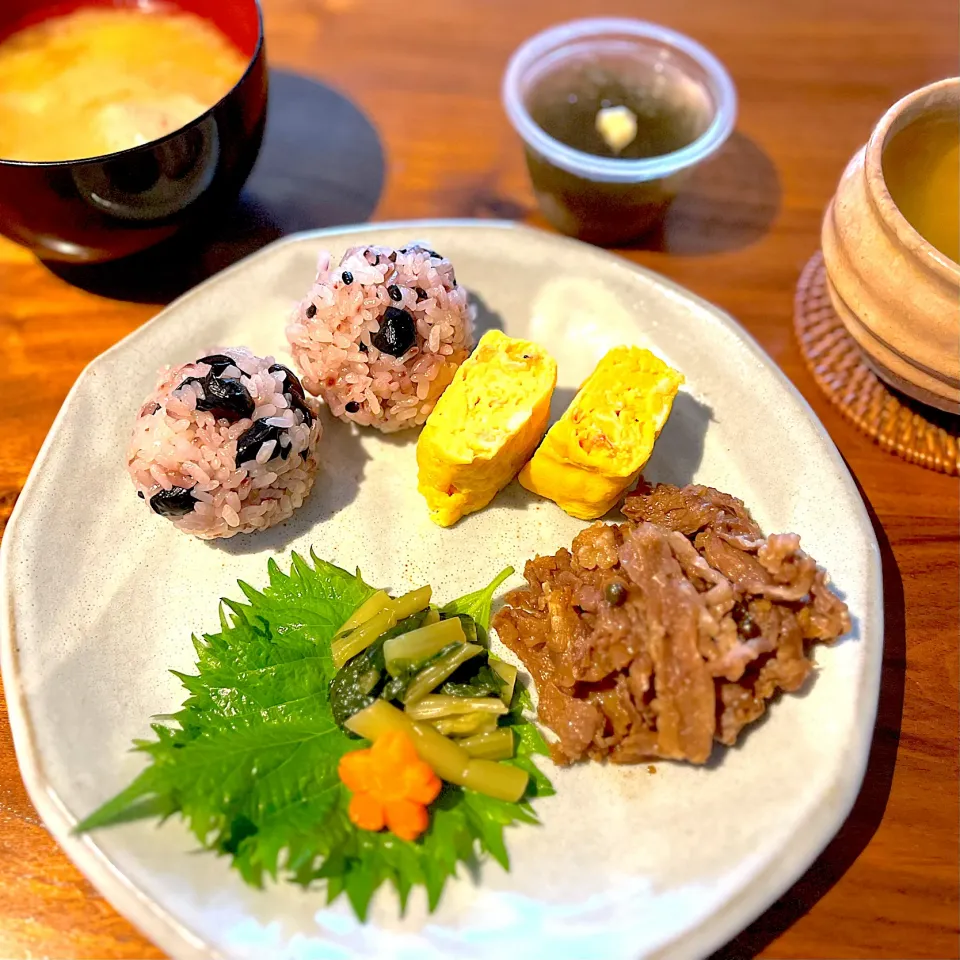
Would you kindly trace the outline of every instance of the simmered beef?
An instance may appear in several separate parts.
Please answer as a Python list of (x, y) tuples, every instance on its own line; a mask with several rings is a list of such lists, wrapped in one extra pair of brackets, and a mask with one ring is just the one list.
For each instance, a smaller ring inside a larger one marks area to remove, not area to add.
[(828, 589), (826, 574), (801, 550), (797, 534), (763, 535), (740, 500), (707, 487), (641, 486), (627, 498), (622, 511), (633, 521), (618, 525), (595, 524), (578, 535), (571, 549), (526, 563), (526, 587), (511, 593), (493, 622), (502, 641), (519, 656), (535, 680), (540, 700), (539, 717), (559, 737), (552, 750), (556, 762), (567, 763), (586, 758), (628, 763), (660, 758), (706, 763), (715, 741), (733, 745), (742, 728), (763, 714), (767, 701), (779, 691), (797, 691), (813, 669), (808, 647), (815, 641), (829, 642), (851, 628), (846, 605)]

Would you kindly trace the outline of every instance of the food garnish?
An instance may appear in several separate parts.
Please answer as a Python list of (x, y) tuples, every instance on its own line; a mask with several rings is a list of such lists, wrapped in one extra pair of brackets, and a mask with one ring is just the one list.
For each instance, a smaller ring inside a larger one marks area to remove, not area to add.
[(365, 830), (378, 831), (386, 827), (403, 840), (415, 840), (427, 828), (429, 821), (427, 806), (435, 800), (442, 787), (440, 780), (429, 765), (420, 759), (410, 737), (401, 730), (389, 730), (376, 740), (372, 747), (347, 753), (339, 760), (338, 773), (341, 780), (352, 793), (348, 809), (348, 816), (354, 825)]
[(531, 461), (520, 471), (519, 482), (530, 491), (555, 501), (567, 513), (581, 519), (597, 519), (612, 509), (652, 455), (654, 444), (669, 416), (676, 393), (685, 378), (649, 351), (634, 347), (617, 347), (607, 353), (581, 388), (563, 416), (550, 429)]
[(814, 669), (808, 650), (816, 642), (830, 642), (851, 629), (847, 606), (830, 590), (825, 572), (800, 548), (797, 534), (764, 535), (741, 501), (706, 486), (673, 487), (661, 484), (652, 488), (642, 485), (626, 499), (622, 511), (633, 523), (593, 525), (576, 536), (571, 549), (526, 563), (526, 587), (511, 593), (493, 622), (500, 639), (521, 658), (535, 680), (539, 696), (539, 719), (558, 735), (550, 753), (558, 764), (586, 758), (629, 764), (659, 757), (705, 764), (716, 741), (732, 746), (743, 728), (760, 717), (776, 692), (799, 690)]
[(483, 508), (517, 473), (532, 454), (548, 425), (550, 403), (557, 379), (557, 363), (536, 343), (509, 337), (494, 329), (484, 334), (473, 354), (462, 364), (426, 422), (417, 444), (418, 488), (426, 500), (432, 520), (440, 526), (449, 526), (465, 515)]
[[(403, 908), (413, 887), (424, 886), (431, 911), (460, 864), (488, 854), (509, 869), (503, 829), (513, 823), (537, 823), (530, 801), (554, 792), (531, 758), (548, 751), (539, 733), (521, 714), (531, 706), (527, 692), (513, 686), (516, 669), (491, 657), (486, 646), (492, 596), (510, 569), (483, 589), (437, 609), (428, 586), (394, 598), (311, 553), (311, 564), (294, 552), (289, 574), (269, 560), (269, 585), (261, 591), (240, 582), (246, 602), (222, 601), (219, 632), (196, 639), (197, 675), (178, 674), (190, 697), (168, 721), (153, 723), (154, 739), (135, 742), (151, 761), (132, 784), (78, 825), (79, 832), (141, 818), (180, 814), (203, 847), (229, 856), (246, 883), (261, 887), (268, 876), (307, 885), (322, 880), (329, 902), (345, 893), (358, 916), (364, 918), (374, 892), (386, 881), (396, 888)], [(470, 717), (469, 732), (440, 733), (438, 723)], [(477, 651), (464, 660), (450, 655), (469, 646)], [(435, 800), (429, 796), (438, 780), (446, 781)], [(384, 772), (392, 769), (402, 774), (395, 783)], [(383, 651), (392, 639), (390, 666)], [(379, 616), (382, 633), (369, 626)], [(440, 632), (445, 645), (433, 653)]]
[[(519, 802), (528, 789), (529, 775), (524, 769), (495, 762), (512, 757), (513, 733), (500, 722), (508, 719), (515, 699), (516, 667), (490, 657), (485, 640), (493, 592), (513, 570), (507, 567), (488, 587), (441, 609), (429, 606), (430, 588), (421, 588), (395, 600), (370, 598), (347, 621), (354, 625), (334, 643), (335, 661), (341, 666), (329, 689), (333, 718), (346, 729), (373, 742), (390, 733), (400, 732), (410, 739), (419, 757), (443, 780), (508, 802)], [(349, 659), (336, 656), (337, 643), (342, 651), (356, 635), (363, 639)], [(476, 740), (486, 734), (495, 735), (489, 740)], [(460, 741), (470, 739), (470, 751)]]
[(638, 119), (635, 113), (624, 105), (603, 107), (596, 113), (595, 128), (613, 155), (619, 156), (623, 149), (635, 140), (638, 132)]

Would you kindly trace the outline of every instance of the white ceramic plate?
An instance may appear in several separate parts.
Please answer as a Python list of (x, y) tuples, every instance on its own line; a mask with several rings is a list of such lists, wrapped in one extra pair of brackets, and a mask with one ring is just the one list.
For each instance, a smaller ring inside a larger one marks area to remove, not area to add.
[[(274, 244), (195, 289), (91, 364), (75, 384), (43, 447), (3, 539), (2, 669), (17, 752), (28, 791), (52, 834), (115, 907), (174, 957), (305, 960), (323, 958), (579, 958), (688, 957), (706, 954), (751, 921), (801, 874), (842, 824), (862, 780), (875, 713), (882, 645), (881, 579), (877, 543), (854, 483), (819, 421), (771, 361), (729, 316), (655, 275), (589, 246), (507, 224), (446, 222), (381, 225), (296, 236)], [(286, 354), (283, 330), (289, 307), (311, 284), (317, 252), (373, 241), (399, 245), (421, 237), (453, 259), (460, 281), (480, 298), (480, 327), (501, 323), (509, 334), (535, 339), (552, 349), (561, 371), (555, 416), (608, 347), (628, 341), (653, 348), (688, 378), (646, 474), (654, 480), (704, 482), (742, 497), (766, 531), (799, 531), (805, 547), (830, 571), (856, 622), (852, 636), (816, 654), (821, 670), (802, 695), (784, 697), (734, 750), (721, 750), (706, 769), (661, 762), (656, 770), (588, 765), (550, 771), (559, 794), (536, 804), (544, 825), (510, 830), (511, 873), (491, 864), (447, 887), (440, 909), (430, 917), (420, 896), (401, 921), (392, 892), (378, 894), (369, 924), (360, 926), (344, 901), (326, 910), (321, 894), (279, 884), (261, 892), (246, 888), (224, 859), (198, 854), (183, 824), (142, 822), (75, 839), (70, 826), (134, 778), (144, 759), (127, 751), (132, 738), (148, 734), (149, 717), (176, 708), (185, 694), (167, 668), (192, 669), (191, 633), (216, 628), (218, 597), (237, 596), (236, 579), (264, 583), (268, 556), (309, 549), (396, 591), (431, 581), (439, 598), (451, 598), (485, 583), (502, 566), (568, 545), (582, 524), (512, 484), (487, 508), (446, 531), (432, 525), (415, 488), (414, 436), (386, 438), (330, 423), (321, 445), (326, 464), (310, 500), (286, 526), (214, 546), (182, 535), (136, 500), (123, 464), (131, 420), (161, 363), (195, 358), (213, 345), (244, 343), (260, 353)]]

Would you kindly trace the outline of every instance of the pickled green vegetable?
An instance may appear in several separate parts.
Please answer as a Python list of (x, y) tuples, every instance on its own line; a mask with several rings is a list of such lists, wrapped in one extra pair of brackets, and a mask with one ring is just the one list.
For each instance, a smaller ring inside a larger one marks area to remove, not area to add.
[(491, 658), (489, 662), (489, 666), (497, 675), (502, 682), (502, 686), (500, 692), (500, 696), (504, 704), (509, 707), (513, 698), (518, 671), (515, 666), (504, 661)]
[(477, 644), (459, 644), (420, 671), (407, 688), (402, 699), (405, 704), (413, 703), (430, 693), (445, 680), (463, 663), (473, 657), (485, 652), (484, 648)]
[(389, 605), (331, 644), (331, 652), (334, 664), (339, 670), (345, 663), (368, 647), (383, 634), (395, 626), (397, 622), (396, 611)]
[(430, 585), (416, 589), (392, 601), (384, 591), (380, 591), (363, 604), (339, 630), (330, 646), (335, 665), (338, 669), (376, 640), (379, 635), (392, 628), (395, 624), (428, 607), (432, 592)]
[(476, 623), (471, 616), (464, 614), (445, 614), (441, 611), (440, 615), (442, 619), (455, 619), (459, 621), (463, 629), (467, 643), (480, 643), (486, 646), (486, 639), (485, 635), (481, 636), (480, 632)]
[(428, 722), (439, 732), (445, 736), (464, 737), (495, 730), (497, 726), (497, 717), (489, 712), (481, 711), (443, 717)]
[(529, 775), (517, 767), (486, 759), (471, 758), (462, 776), (461, 785), (486, 795), (510, 802), (518, 802), (525, 792), (529, 781)]
[(383, 634), (359, 654), (351, 658), (336, 674), (331, 684), (329, 692), (331, 711), (338, 725), (344, 726), (350, 716), (372, 703), (382, 694), (386, 684), (390, 679), (385, 670), (383, 647), (391, 638), (418, 629), (427, 615), (424, 611), (407, 618)]
[(432, 588), (428, 585), (407, 593), (392, 602), (398, 619), (399, 620), (425, 609), (429, 604), (432, 594)]
[(439, 689), (439, 693), (461, 697), (469, 697), (500, 696), (503, 688), (503, 683), (498, 674), (491, 669), (492, 663), (479, 658), (465, 663), (446, 680)]
[(405, 712), (415, 720), (431, 720), (442, 717), (480, 712), (495, 716), (507, 714), (508, 707), (499, 698), (485, 697), (463, 697), (435, 694), (424, 697), (420, 700), (407, 706)]
[(514, 756), (515, 744), (514, 731), (509, 727), (498, 727), (492, 731), (480, 733), (458, 741), (458, 745), (472, 757), (494, 760), (510, 759)]
[(465, 643), (465, 637), (460, 621), (456, 619), (441, 620), (390, 640), (384, 645), (384, 655), (388, 672), (395, 677), (400, 676), (412, 666), (417, 666), (435, 655), (452, 643)]
[(390, 598), (386, 591), (380, 590), (363, 603), (340, 628), (333, 638), (334, 642), (391, 604)]

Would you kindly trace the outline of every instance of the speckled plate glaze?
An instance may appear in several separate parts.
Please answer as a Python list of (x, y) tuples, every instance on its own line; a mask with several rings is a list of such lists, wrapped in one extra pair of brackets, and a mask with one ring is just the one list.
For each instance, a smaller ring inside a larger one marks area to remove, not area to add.
[[(324, 960), (343, 958), (623, 958), (704, 956), (749, 923), (806, 869), (847, 816), (863, 776), (875, 713), (883, 642), (879, 549), (855, 485), (820, 422), (772, 362), (729, 316), (663, 279), (597, 249), (506, 223), (419, 222), (311, 233), (278, 242), (198, 287), (88, 366), (70, 393), (40, 453), (2, 542), (2, 670), (18, 757), (29, 793), (53, 835), (105, 896), (161, 947), (177, 958)], [(688, 377), (646, 474), (655, 480), (705, 482), (742, 497), (767, 531), (799, 531), (805, 547), (827, 567), (855, 617), (853, 635), (817, 654), (819, 673), (802, 695), (784, 697), (735, 749), (721, 750), (705, 769), (661, 762), (656, 770), (588, 765), (550, 771), (559, 794), (536, 805), (544, 824), (510, 831), (511, 873), (491, 864), (449, 886), (434, 916), (418, 896), (401, 920), (391, 891), (378, 894), (369, 924), (359, 925), (344, 902), (325, 909), (322, 894), (284, 885), (248, 890), (223, 859), (198, 854), (183, 824), (136, 823), (77, 839), (71, 825), (131, 780), (144, 761), (127, 750), (132, 738), (148, 734), (149, 717), (178, 707), (184, 693), (167, 668), (192, 668), (191, 633), (217, 627), (217, 598), (237, 594), (236, 579), (264, 582), (267, 558), (309, 548), (349, 569), (359, 563), (368, 581), (400, 591), (429, 580), (441, 599), (475, 589), (503, 566), (566, 546), (583, 525), (513, 484), (488, 508), (446, 531), (432, 525), (415, 488), (414, 436), (355, 435), (345, 424), (328, 424), (322, 444), (324, 468), (310, 500), (288, 524), (265, 533), (212, 545), (182, 535), (137, 501), (123, 466), (131, 420), (160, 363), (196, 358), (211, 345), (245, 343), (259, 353), (286, 354), (282, 329), (291, 303), (309, 287), (318, 250), (374, 241), (398, 245), (421, 237), (453, 259), (460, 282), (476, 295), (481, 329), (495, 325), (550, 346), (561, 370), (555, 416), (607, 348), (627, 341), (652, 348)]]

